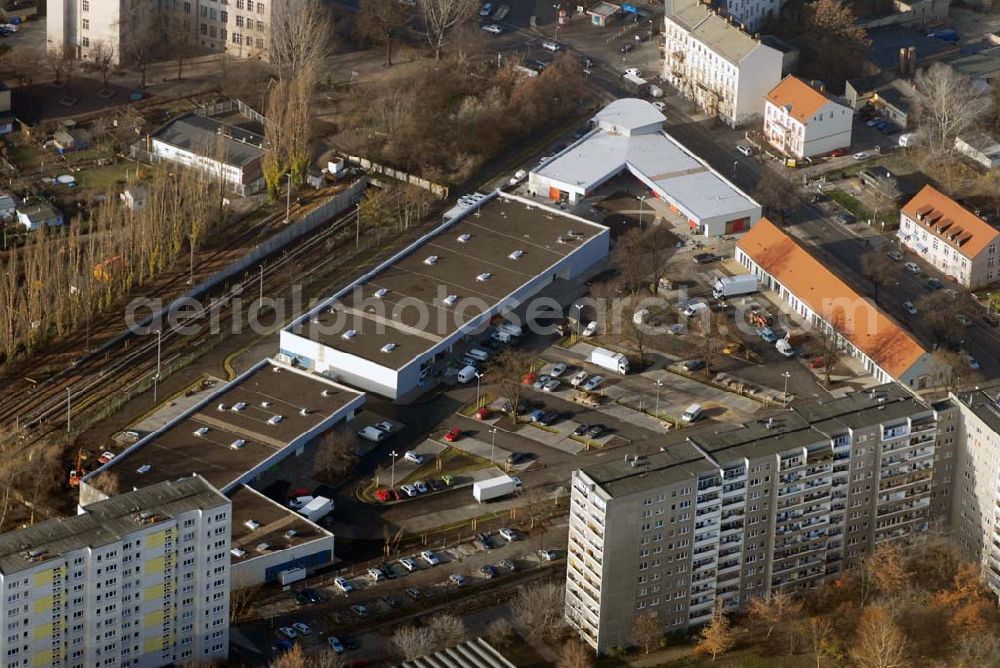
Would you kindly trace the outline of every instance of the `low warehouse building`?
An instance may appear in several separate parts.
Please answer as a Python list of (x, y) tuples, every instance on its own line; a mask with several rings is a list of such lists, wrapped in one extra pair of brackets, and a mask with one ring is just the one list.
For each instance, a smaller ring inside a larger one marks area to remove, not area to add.
[(692, 230), (709, 237), (745, 232), (755, 224), (762, 214), (760, 205), (664, 131), (662, 125), (666, 119), (653, 105), (642, 100), (629, 98), (611, 102), (592, 119), (596, 129), (529, 174), (528, 190), (535, 196), (575, 203), (591, 194), (604, 183), (626, 171), (648, 187), (652, 195), (664, 201), (673, 213), (684, 218)]
[(492, 318), (511, 311), (557, 279), (570, 280), (579, 277), (608, 256), (610, 230), (579, 217), (513, 195), (497, 192), (435, 229), (286, 327), (280, 334), (280, 360), (336, 378), (357, 387), (395, 399), (429, 390), (433, 365), (444, 360), (457, 344), (473, 332), (481, 331)]

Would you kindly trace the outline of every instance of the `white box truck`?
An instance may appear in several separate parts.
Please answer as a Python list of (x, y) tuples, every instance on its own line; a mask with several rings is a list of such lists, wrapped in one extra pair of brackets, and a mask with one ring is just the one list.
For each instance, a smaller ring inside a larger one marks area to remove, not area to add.
[(759, 291), (758, 278), (752, 274), (743, 274), (745, 275), (727, 276), (721, 278), (716, 281), (713, 291), (713, 295), (715, 299), (720, 299), (749, 294)]
[(516, 489), (516, 483), (509, 475), (503, 475), (473, 483), (473, 495), (476, 501), (481, 503), (505, 496), (513, 493)]
[(629, 360), (624, 354), (612, 352), (606, 349), (600, 348), (596, 348), (591, 352), (590, 361), (591, 363), (619, 374), (627, 374), (629, 370)]
[(312, 522), (316, 522), (334, 510), (334, 503), (331, 499), (321, 496), (317, 496), (311, 501), (299, 510), (299, 513)]

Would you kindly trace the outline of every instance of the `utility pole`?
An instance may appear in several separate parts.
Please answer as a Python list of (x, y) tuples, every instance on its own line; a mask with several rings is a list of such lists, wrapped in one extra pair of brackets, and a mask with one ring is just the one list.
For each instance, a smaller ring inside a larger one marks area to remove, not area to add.
[(71, 433), (71, 388), (67, 387), (67, 434)]
[(291, 171), (287, 175), (286, 205), (286, 215), (284, 221), (286, 225), (290, 223), (290, 201), (291, 179)]
[(356, 206), (356, 249), (359, 245), (360, 239), (360, 201)]
[(159, 330), (157, 330), (157, 367), (156, 374), (157, 378), (161, 375), (161, 355), (162, 333), (162, 328)]
[(498, 430), (496, 427), (490, 429), (491, 437), (492, 435), (491, 442), (491, 453), (490, 462), (492, 466), (494, 463), (494, 458), (495, 440), (496, 434)]
[(390, 488), (394, 487), (394, 471), (396, 458), (398, 457), (398, 453), (394, 450), (389, 453), (392, 461), (391, 466), (391, 479)]

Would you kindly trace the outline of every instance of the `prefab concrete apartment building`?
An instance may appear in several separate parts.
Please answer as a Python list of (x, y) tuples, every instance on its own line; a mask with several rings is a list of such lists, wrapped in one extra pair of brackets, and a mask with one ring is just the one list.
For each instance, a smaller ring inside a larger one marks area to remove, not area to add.
[(608, 257), (610, 230), (590, 221), (515, 195), (497, 192), (443, 224), (310, 311), (280, 332), (280, 360), (395, 400), (430, 388), (432, 367), (443, 360), (469, 335), (483, 330), (494, 317), (508, 314), (554, 281), (575, 279)]
[(147, 667), (224, 662), (229, 654), (229, 565), (231, 501), (200, 477), (194, 476), (156, 484), (83, 507), (77, 516), (47, 521), (0, 536), (0, 618), (4, 627), (0, 639), (0, 667), (18, 666), (83, 668), (88, 666)]
[(920, 402), (898, 385), (886, 385), (840, 398), (802, 405), (752, 423), (687, 430), (667, 441), (660, 452), (647, 457), (620, 457), (572, 474), (565, 616), (585, 641), (600, 652), (631, 644), (635, 617), (645, 614), (656, 618), (664, 632), (681, 631), (709, 620), (718, 599), (727, 612), (776, 591), (796, 591), (854, 566), (881, 542), (918, 540), (931, 526), (947, 522), (955, 413), (949, 403), (935, 407)]

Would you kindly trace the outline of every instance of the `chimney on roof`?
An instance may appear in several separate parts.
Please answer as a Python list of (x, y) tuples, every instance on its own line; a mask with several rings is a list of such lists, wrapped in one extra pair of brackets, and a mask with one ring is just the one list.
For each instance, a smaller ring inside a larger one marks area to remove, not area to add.
[(908, 72), (908, 49), (902, 46), (899, 50), (899, 55), (898, 70), (899, 74), (905, 76)]
[(917, 51), (915, 46), (909, 46), (908, 49), (908, 56), (907, 60), (908, 70), (908, 74), (913, 74), (915, 73), (917, 58)]

